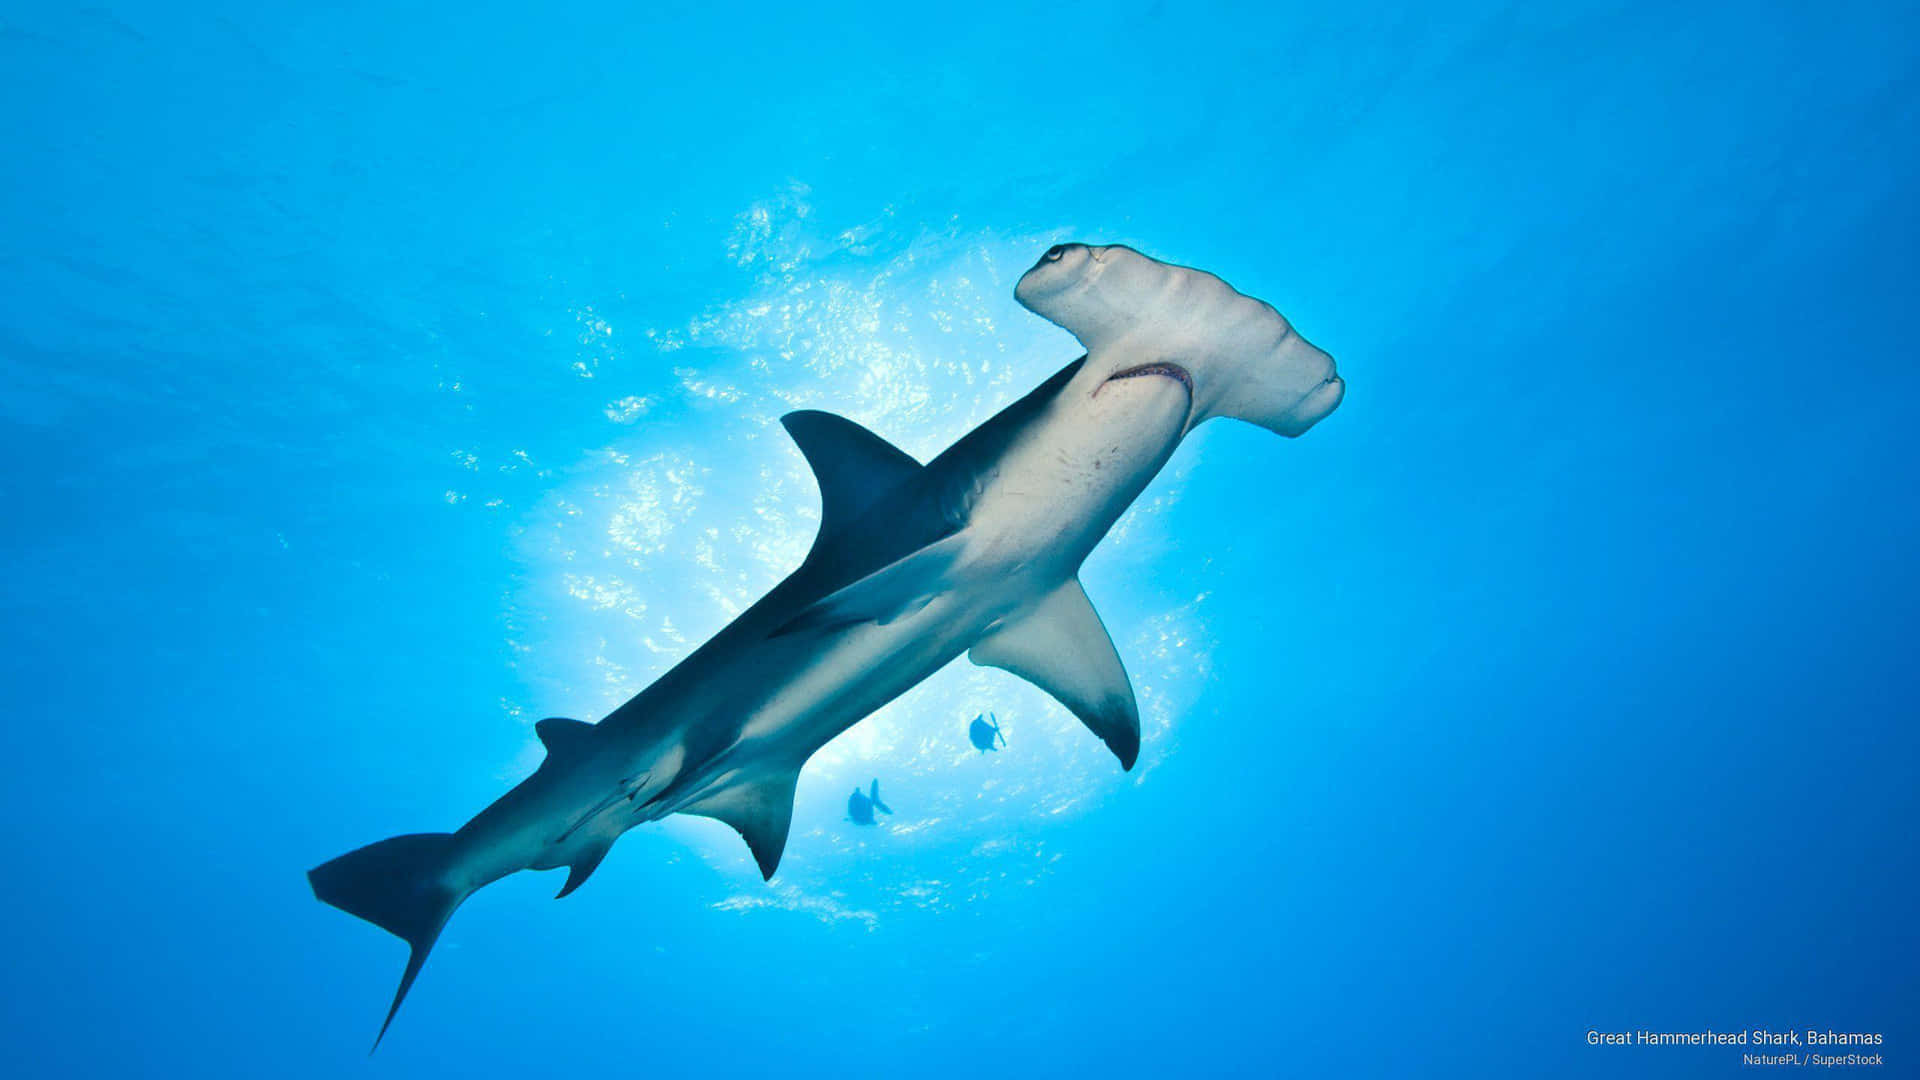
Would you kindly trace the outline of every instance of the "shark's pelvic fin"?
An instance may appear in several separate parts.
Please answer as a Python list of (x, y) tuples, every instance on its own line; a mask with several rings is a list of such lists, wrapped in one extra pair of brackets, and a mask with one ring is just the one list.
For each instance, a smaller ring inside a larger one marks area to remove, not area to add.
[(449, 833), (399, 835), (343, 855), (311, 870), (308, 876), (316, 898), (389, 931), (409, 943), (410, 956), (389, 1011), (373, 1046), (377, 1049), (449, 917), (470, 892), (448, 884), (456, 839)]
[(584, 851), (579, 858), (570, 864), (568, 878), (555, 898), (564, 898), (575, 890), (589, 878), (601, 863), (613, 845), (613, 840), (609, 839)]
[(750, 848), (764, 879), (770, 879), (777, 868), (789, 835), (798, 770), (783, 771), (753, 783), (733, 786), (685, 807), (681, 812), (713, 818), (729, 825), (741, 834)]
[(1001, 668), (1036, 684), (1075, 714), (1117, 755), (1124, 769), (1131, 769), (1137, 758), (1140, 741), (1139, 717), (1131, 684), (1108, 634), (1077, 580), (1071, 579), (1019, 619), (1001, 626), (970, 649), (969, 656), (973, 663)]
[(921, 472), (922, 466), (913, 458), (855, 422), (825, 411), (805, 410), (786, 414), (781, 420), (813, 470), (822, 497), (822, 522), (815, 545), (844, 529), (882, 497)]
[(555, 717), (541, 720), (535, 726), (536, 734), (546, 749), (550, 759), (569, 757), (578, 752), (594, 729), (594, 725), (579, 720)]
[(836, 591), (802, 611), (773, 633), (775, 637), (804, 630), (826, 630), (867, 622), (884, 625), (923, 609), (948, 583), (947, 578), (966, 541), (964, 532), (957, 532), (920, 549)]

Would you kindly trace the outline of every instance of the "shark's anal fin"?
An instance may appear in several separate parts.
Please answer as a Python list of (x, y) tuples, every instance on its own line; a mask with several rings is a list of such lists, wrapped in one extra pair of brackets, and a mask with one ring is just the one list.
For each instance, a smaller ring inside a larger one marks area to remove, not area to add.
[(612, 846), (613, 841), (610, 839), (584, 850), (570, 865), (568, 878), (555, 898), (563, 898), (573, 892), (589, 878), (601, 863)]
[(817, 547), (855, 521), (879, 499), (919, 474), (923, 467), (910, 456), (853, 421), (824, 411), (806, 410), (786, 414), (781, 420), (813, 470), (822, 497), (822, 523), (815, 543)]
[(1077, 580), (1070, 579), (1018, 620), (1003, 625), (970, 648), (969, 657), (976, 664), (1001, 668), (1032, 682), (1069, 709), (1106, 743), (1119, 759), (1124, 769), (1131, 769), (1139, 752), (1140, 732), (1138, 712), (1131, 684), (1108, 634)]
[(546, 749), (550, 759), (562, 759), (574, 756), (586, 745), (586, 741), (595, 729), (594, 725), (575, 719), (554, 717), (541, 720), (535, 724), (536, 735)]
[(681, 812), (713, 818), (729, 825), (742, 835), (749, 847), (764, 879), (770, 879), (778, 867), (790, 829), (795, 788), (798, 776), (797, 770), (784, 770), (750, 783), (726, 787), (715, 794), (684, 807)]
[(866, 622), (884, 625), (922, 610), (948, 583), (948, 575), (966, 543), (965, 533), (955, 532), (890, 564), (834, 592), (800, 612), (773, 633), (774, 638), (804, 630), (826, 630)]

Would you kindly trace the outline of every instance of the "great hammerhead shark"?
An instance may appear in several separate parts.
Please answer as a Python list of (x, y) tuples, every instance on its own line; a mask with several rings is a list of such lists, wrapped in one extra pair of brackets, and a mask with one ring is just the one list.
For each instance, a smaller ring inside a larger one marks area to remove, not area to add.
[(801, 565), (768, 594), (648, 688), (596, 724), (554, 717), (535, 725), (547, 755), (538, 770), (455, 832), (400, 835), (335, 858), (308, 873), (315, 896), (403, 938), (412, 952), (374, 1046), (378, 1047), (450, 915), (474, 890), (518, 871), (569, 867), (563, 898), (587, 880), (622, 832), (680, 812), (722, 820), (742, 834), (765, 879), (774, 875), (788, 837), (797, 775), (814, 751), (961, 654), (1032, 681), (1083, 721), (1130, 770), (1141, 748), (1138, 713), (1128, 675), (1076, 576), (1084, 560), (1195, 427), (1213, 417), (1236, 417), (1289, 437), (1300, 435), (1338, 406), (1345, 388), (1329, 356), (1297, 334), (1279, 312), (1208, 273), (1160, 262), (1124, 246), (1052, 246), (1016, 283), (1017, 301), (1076, 336), (1087, 352), (924, 465), (861, 426), (829, 413), (803, 410), (781, 418), (816, 476), (823, 504), (819, 534)]

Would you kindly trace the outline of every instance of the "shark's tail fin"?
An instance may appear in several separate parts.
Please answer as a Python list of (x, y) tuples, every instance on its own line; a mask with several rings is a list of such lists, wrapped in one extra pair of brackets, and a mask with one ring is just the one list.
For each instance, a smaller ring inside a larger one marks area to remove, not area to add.
[(877, 778), (870, 783), (869, 799), (875, 810), (891, 815), (893, 811), (880, 798), (878, 782)]
[(989, 718), (995, 735), (998, 740), (1001, 747), (1004, 748), (1008, 745), (997, 721), (997, 717), (990, 713)]
[(471, 891), (449, 883), (454, 837), (448, 833), (399, 835), (345, 854), (309, 871), (308, 878), (317, 899), (384, 928), (407, 942), (412, 952), (385, 1020), (373, 1046), (376, 1050), (449, 917)]

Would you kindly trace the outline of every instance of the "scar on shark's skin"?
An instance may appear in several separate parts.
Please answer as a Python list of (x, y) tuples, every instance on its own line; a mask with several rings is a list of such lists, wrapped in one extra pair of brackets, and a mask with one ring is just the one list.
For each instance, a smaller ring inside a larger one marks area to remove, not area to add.
[[(1129, 770), (1140, 752), (1140, 725), (1132, 685), (1108, 634), (1076, 578), (1080, 565), (1195, 426), (1215, 417), (1236, 418), (1291, 438), (1302, 434), (1340, 405), (1345, 387), (1328, 355), (1307, 342), (1272, 308), (1202, 271), (1159, 262), (1127, 247), (1068, 244), (1051, 247), (1015, 286), (1018, 302), (1078, 337), (1086, 353), (924, 465), (852, 421), (812, 410), (781, 418), (816, 476), (823, 506), (814, 547), (793, 574), (660, 679), (596, 724), (550, 717), (534, 727), (548, 755), (536, 771), (454, 833), (402, 834), (343, 855), (308, 872), (315, 897), (394, 933), (411, 951), (376, 1044), (383, 1038), (451, 914), (477, 889), (518, 871), (569, 868), (560, 897), (582, 886), (626, 829), (678, 813), (715, 818), (740, 832), (765, 879), (775, 874), (788, 838), (797, 773), (817, 749), (961, 654), (1033, 682), (1081, 720)], [(850, 819), (867, 823), (880, 803), (878, 782), (849, 798)]]

